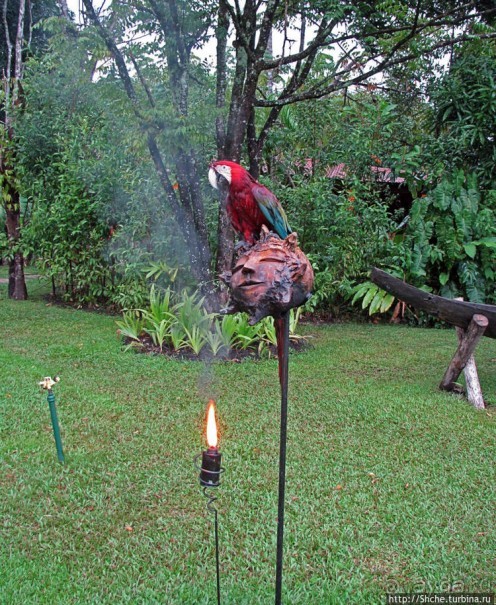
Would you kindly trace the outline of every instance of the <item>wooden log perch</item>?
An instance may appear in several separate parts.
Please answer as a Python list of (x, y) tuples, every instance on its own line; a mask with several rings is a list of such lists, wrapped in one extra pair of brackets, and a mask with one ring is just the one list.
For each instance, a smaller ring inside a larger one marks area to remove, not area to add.
[(426, 292), (404, 282), (377, 268), (373, 268), (371, 274), (371, 280), (377, 285), (396, 297), (400, 300), (426, 312), (441, 320), (462, 328), (467, 329), (474, 315), (479, 314), (485, 316), (488, 320), (488, 325), (484, 332), (484, 336), (496, 339), (496, 305), (489, 305), (449, 299)]
[(453, 391), (455, 387), (455, 383), (461, 372), (466, 366), (469, 359), (473, 354), (478, 342), (487, 328), (489, 324), (488, 318), (479, 314), (475, 314), (469, 324), (467, 329), (462, 336), (456, 352), (440, 384), (440, 389), (448, 391)]
[(440, 319), (456, 326), (458, 338), (458, 348), (440, 384), (441, 389), (449, 391), (459, 390), (459, 386), (456, 381), (462, 371), (464, 371), (467, 391), (467, 398), (473, 406), (481, 410), (485, 407), (473, 354), (479, 340), (483, 335), (492, 338), (496, 338), (496, 306), (483, 304), (466, 302), (460, 299), (449, 299), (431, 294), (408, 284), (374, 267), (371, 273), (371, 281), (399, 299)]

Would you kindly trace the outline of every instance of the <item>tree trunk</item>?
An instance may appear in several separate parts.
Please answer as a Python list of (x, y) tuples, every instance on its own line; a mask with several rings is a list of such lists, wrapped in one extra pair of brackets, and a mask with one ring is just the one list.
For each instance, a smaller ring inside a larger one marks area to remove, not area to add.
[(5, 143), (0, 149), (0, 172), (3, 178), (3, 202), (6, 215), (6, 230), (10, 249), (8, 297), (17, 300), (27, 300), (27, 291), (24, 273), (24, 258), (18, 248), (21, 232), (21, 213), (19, 192), (14, 188), (14, 172), (15, 168), (12, 161), (12, 152), (10, 144), (14, 137), (13, 108), (20, 102), (20, 83), (23, 73), (23, 66), (22, 55), (24, 43), (25, 0), (19, 0), (17, 14), (16, 33), (13, 39), (9, 26), (7, 15), (7, 0), (4, 0), (2, 14), (4, 29), (5, 43), (7, 51), (6, 63), (4, 67), (3, 80), (5, 96), (3, 102), (3, 124)]
[(227, 41), (229, 25), (229, 21), (228, 10), (226, 4), (226, 0), (219, 0), (218, 19), (216, 37), (217, 41), (216, 64), (216, 107), (217, 111), (216, 126), (217, 159), (225, 159), (226, 129), (225, 117), (227, 81)]
[[(227, 141), (226, 110), (227, 70), (227, 40), (229, 25), (229, 15), (226, 0), (220, 0), (219, 5), (216, 37), (217, 41), (216, 66), (217, 79), (216, 84), (216, 108), (218, 113), (216, 119), (216, 129), (217, 159), (232, 159)], [(234, 232), (226, 210), (227, 191), (220, 189), (219, 194), (219, 205), (217, 227), (217, 249), (215, 267), (215, 271), (217, 275), (231, 269), (234, 255)], [(221, 304), (225, 305), (229, 297), (227, 288), (221, 286), (219, 296)], [(242, 72), (238, 74), (240, 86), (242, 81)]]
[[(226, 206), (228, 189), (220, 186), (219, 195), (219, 205), (218, 228), (217, 237), (218, 235), (218, 244), (216, 262), (216, 269), (217, 275), (221, 274), (232, 269), (234, 254), (234, 231), (227, 213)], [(219, 293), (220, 301), (222, 305), (226, 305), (229, 298), (229, 292), (226, 287), (222, 287)]]
[(12, 191), (10, 196), (16, 196), (6, 206), (6, 226), (8, 239), (10, 247), (14, 249), (13, 255), (9, 263), (9, 273), (8, 294), (9, 298), (16, 300), (27, 300), (27, 290), (25, 282), (24, 269), (24, 259), (21, 252), (15, 250), (20, 238), (20, 214), (19, 197), (17, 192)]

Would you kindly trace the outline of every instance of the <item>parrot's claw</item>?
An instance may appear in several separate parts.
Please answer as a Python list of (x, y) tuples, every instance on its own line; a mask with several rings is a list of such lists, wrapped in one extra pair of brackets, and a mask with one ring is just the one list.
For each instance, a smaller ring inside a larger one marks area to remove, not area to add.
[(237, 312), (237, 308), (235, 306), (231, 305), (229, 305), (229, 306), (222, 309), (220, 309), (219, 313), (220, 315), (224, 315), (233, 314)]
[(247, 241), (243, 240), (241, 240), (235, 245), (234, 250), (237, 254), (246, 252), (252, 247)]

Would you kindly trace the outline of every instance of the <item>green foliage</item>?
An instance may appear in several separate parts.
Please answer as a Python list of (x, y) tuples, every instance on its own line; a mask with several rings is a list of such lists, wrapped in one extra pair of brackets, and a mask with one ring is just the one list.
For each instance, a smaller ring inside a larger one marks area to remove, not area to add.
[(254, 347), (257, 343), (261, 327), (260, 323), (253, 326), (249, 324), (247, 314), (237, 313), (230, 315), (224, 315), (221, 320), (219, 317), (214, 323), (214, 333), (218, 334), (225, 351), (232, 349), (238, 349), (245, 350)]
[(410, 254), (405, 256), (404, 268), (409, 274), (423, 278), (424, 282), (445, 297), (461, 296), (470, 301), (495, 303), (496, 267), (495, 239), (496, 235), (496, 191), (484, 191), (479, 188), (476, 176), (459, 171), (450, 178), (444, 180), (428, 195), (415, 201), (403, 244)]
[[(149, 295), (149, 305), (145, 308), (124, 311), (122, 320), (116, 322), (121, 335), (128, 343), (125, 348), (138, 348), (144, 346), (143, 334), (148, 334), (154, 346), (163, 352), (165, 348), (175, 352), (184, 351), (191, 352), (198, 356), (205, 354), (220, 358), (228, 357), (232, 350), (249, 350), (258, 351), (258, 355), (270, 353), (270, 347), (277, 347), (277, 342), (274, 321), (272, 317), (265, 318), (254, 326), (250, 325), (246, 314), (242, 313), (221, 316), (206, 312), (203, 305), (204, 301), (197, 293), (190, 294), (185, 289), (179, 294), (175, 293), (169, 288), (162, 292), (153, 285)], [(290, 340), (300, 340), (304, 338), (296, 333), (301, 309), (290, 312)]]
[(372, 185), (367, 185), (356, 180), (345, 190), (339, 193), (333, 191), (333, 180), (316, 177), (308, 182), (302, 182), (298, 188), (285, 188), (280, 194), (291, 217), (292, 227), (297, 231), (302, 248), (307, 253), (315, 272), (315, 283), (314, 294), (305, 307), (312, 310), (330, 308), (335, 309), (348, 294), (352, 283), (357, 279), (366, 275), (373, 264), (390, 262), (394, 248), (390, 236), (396, 224), (388, 213), (387, 205), (381, 200), (378, 190)]
[(354, 295), (350, 303), (355, 304), (361, 299), (361, 307), (364, 311), (367, 307), (370, 316), (376, 313), (384, 313), (390, 309), (395, 299), (395, 297), (380, 288), (371, 282), (368, 281), (357, 285), (349, 292)]
[[(494, 280), (492, 230), (482, 227), (493, 220), (494, 140), (494, 46), (473, 40), (453, 48), (454, 61), (443, 78), (427, 70), (435, 56), (389, 70), (390, 90), (375, 85), (283, 107), (262, 151), (264, 162), (300, 240), (316, 271), (315, 293), (307, 309), (341, 311), (343, 302), (358, 294), (353, 285), (366, 277), (371, 264), (391, 268), (406, 278), (452, 295), (459, 292), (471, 298), (491, 300)], [(109, 57), (107, 48), (91, 26), (76, 33), (54, 18), (46, 22), (51, 34), (50, 52), (26, 65), (24, 88), (27, 102), (17, 121), (16, 174), (28, 210), (21, 245), (42, 267), (59, 295), (77, 303), (104, 303), (127, 309), (147, 307), (150, 281), (177, 290), (192, 286), (182, 226), (171, 220), (171, 209), (159, 186), (146, 144), (148, 134), (158, 143), (177, 195), (187, 188), (176, 154), (190, 149), (206, 167), (214, 150), (215, 110), (214, 77), (205, 63), (190, 55), (188, 88), (181, 104), (173, 73), (164, 64), (150, 59), (171, 42), (149, 34), (163, 35), (156, 19), (144, 19), (141, 10), (112, 6), (112, 33), (121, 41), (130, 28), (142, 35), (123, 52), (132, 52), (147, 90), (135, 79), (141, 127), (112, 67), (104, 67), (94, 79), (94, 66)], [(408, 231), (394, 233), (409, 208), (394, 208), (384, 183), (376, 183), (372, 168), (389, 167), (406, 178), (414, 197), (460, 167), (479, 176), (478, 224), (463, 216), (473, 203), (460, 193), (454, 206), (441, 188), (424, 199), (430, 211), (415, 203)], [(363, 3), (349, 10), (335, 3), (324, 8), (335, 20), (352, 19), (364, 52), (386, 52), (394, 47), (403, 30), (380, 41), (369, 33), (370, 24), (383, 28), (412, 17), (409, 3), (383, 4), (375, 15)], [(200, 351), (209, 343), (217, 352), (229, 345), (229, 326), (206, 332), (201, 327), (209, 318), (190, 317), (187, 300), (170, 339), (164, 316), (149, 328), (159, 347), (183, 347), (188, 340)], [(203, 44), (201, 28), (210, 23), (212, 6), (200, 5), (185, 8), (181, 28), (192, 44)], [(318, 88), (335, 77), (336, 56), (319, 51), (305, 86)], [(199, 222), (208, 229), (211, 248), (216, 248), (218, 206), (212, 195), (204, 216), (202, 204), (196, 207)], [(254, 124), (258, 135), (272, 109), (257, 107)], [(365, 307), (377, 313), (388, 304), (377, 291)], [(201, 200), (207, 184), (190, 175), (195, 200)], [(328, 167), (345, 164), (346, 176), (338, 180), (328, 178)], [(276, 88), (288, 79), (287, 66), (272, 74)], [(407, 50), (419, 56), (429, 35)], [(489, 33), (489, 25), (474, 24), (473, 34)], [(267, 324), (265, 342), (274, 342), (272, 327)], [(188, 119), (177, 109), (188, 101)], [(307, 15), (321, 15), (321, 7), (314, 6)], [(428, 83), (430, 98), (419, 96)], [(0, 236), (0, 248), (5, 249), (5, 237)], [(276, 14), (275, 23), (287, 17)], [(434, 221), (431, 212), (440, 214)]]
[(178, 304), (173, 305), (171, 299), (172, 293), (170, 288), (161, 293), (159, 289), (153, 284), (150, 290), (148, 307), (147, 310), (142, 309), (140, 310), (143, 316), (148, 320), (156, 322), (159, 322), (170, 317), (174, 317), (174, 313), (178, 307)]
[[(274, 132), (269, 147), (273, 175), (285, 183), (278, 191), (302, 246), (315, 268), (315, 291), (306, 308), (313, 311), (327, 310), (337, 314), (343, 311), (342, 300), (354, 300), (371, 314), (388, 311), (395, 300), (365, 281), (371, 266), (381, 266), (413, 284), (447, 296), (461, 295), (470, 300), (494, 301), (494, 251), (493, 244), (495, 217), (494, 152), (494, 52), (480, 45), (471, 56), (469, 44), (441, 83), (434, 87), (435, 73), (431, 74), (430, 86), (438, 117), (438, 133), (431, 133), (432, 109), (417, 96), (401, 91), (401, 81), (395, 91), (387, 94), (376, 91), (346, 95), (341, 104), (338, 96), (290, 108), (280, 119), (285, 128)], [(413, 208), (399, 206), (399, 200), (387, 195), (387, 186), (372, 183), (372, 166), (391, 168), (405, 179), (414, 198)], [(327, 167), (343, 164), (344, 176), (337, 180), (325, 178)], [(423, 71), (420, 62), (416, 67), (416, 77)], [(403, 221), (408, 215), (407, 228)]]
[[(394, 238), (393, 242), (394, 248), (390, 263), (385, 269), (408, 282), (428, 291), (432, 291), (449, 298), (460, 296), (469, 301), (492, 304), (496, 302), (496, 192), (480, 190), (476, 175), (459, 171), (438, 184), (430, 193), (414, 202), (410, 215), (410, 220), (405, 233)], [(368, 308), (370, 314), (386, 312), (391, 308), (394, 298), (367, 280), (351, 288), (352, 304), (361, 301), (362, 310)]]
[(108, 296), (108, 288), (111, 284), (111, 271), (101, 259), (105, 251), (108, 228), (99, 218), (98, 201), (90, 196), (84, 186), (78, 181), (75, 171), (77, 149), (63, 149), (58, 155), (58, 162), (53, 166), (57, 171), (57, 191), (47, 188), (40, 192), (29, 226), (25, 231), (25, 238), (36, 252), (45, 275), (53, 280), (62, 290), (65, 299), (85, 303), (105, 300)]
[[(121, 88), (111, 72), (92, 83), (92, 69), (105, 53), (90, 30), (85, 30), (75, 44), (61, 33), (53, 37), (50, 51), (40, 61), (31, 61), (26, 70), (24, 90), (30, 103), (19, 117), (16, 144), (17, 170), (23, 195), (27, 198), (31, 211), (25, 233), (24, 244), (52, 282), (58, 296), (77, 303), (101, 303), (129, 309), (146, 305), (150, 281), (180, 289), (191, 284), (191, 269), (183, 260), (188, 257), (180, 227), (173, 221), (151, 161), (143, 133), (136, 125), (132, 111)], [(170, 96), (162, 92), (156, 96), (161, 102), (150, 122), (156, 119), (158, 132), (162, 131)], [(171, 128), (158, 135), (171, 154), (166, 160), (172, 163), (174, 150), (177, 144)], [(147, 77), (154, 78), (154, 85), (161, 87), (159, 69), (151, 66)], [(54, 29), (60, 28), (59, 22), (52, 22)], [(205, 104), (197, 104), (205, 112)], [(162, 116), (159, 128), (159, 112)]]
[(171, 290), (167, 289), (162, 295), (152, 284), (149, 297), (149, 305), (146, 310), (140, 309), (141, 316), (145, 324), (144, 331), (151, 336), (153, 343), (162, 351), (164, 344), (171, 344), (170, 331), (172, 326), (176, 320), (174, 313), (178, 305), (171, 305)]
[(443, 79), (431, 87), (435, 105), (434, 126), (439, 131), (440, 141), (452, 167), (459, 167), (476, 173), (483, 187), (493, 187), (496, 180), (496, 148), (494, 137), (496, 130), (496, 52), (493, 45), (482, 46), (474, 40), (457, 59)]

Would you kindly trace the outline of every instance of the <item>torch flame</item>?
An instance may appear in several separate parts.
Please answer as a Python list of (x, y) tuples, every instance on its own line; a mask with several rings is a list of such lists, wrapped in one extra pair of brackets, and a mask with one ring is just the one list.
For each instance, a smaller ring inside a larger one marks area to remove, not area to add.
[(207, 443), (210, 448), (216, 448), (218, 443), (217, 429), (215, 415), (215, 404), (213, 400), (210, 400), (208, 409), (207, 422)]

